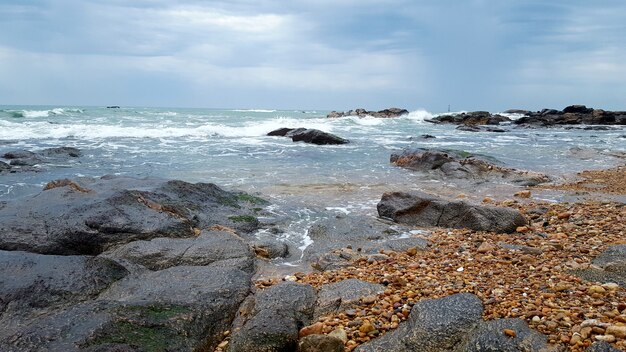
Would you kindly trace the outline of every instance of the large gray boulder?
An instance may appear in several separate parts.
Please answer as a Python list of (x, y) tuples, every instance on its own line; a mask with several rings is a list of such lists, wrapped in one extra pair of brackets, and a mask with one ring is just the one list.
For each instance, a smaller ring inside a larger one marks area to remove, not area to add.
[(19, 250), (49, 254), (80, 254), (95, 255), (119, 245), (138, 240), (147, 240), (160, 237), (184, 238), (195, 236), (199, 228), (205, 228), (214, 225), (223, 225), (244, 233), (258, 229), (259, 223), (255, 215), (259, 205), (266, 203), (262, 200), (244, 193), (228, 192), (213, 184), (201, 183), (193, 184), (181, 181), (167, 181), (159, 179), (137, 179), (125, 177), (104, 177), (96, 179), (88, 178), (55, 181), (46, 186), (43, 192), (28, 198), (9, 202), (0, 209), (0, 250)]
[[(489, 321), (482, 322), (477, 329), (469, 334), (467, 340), (463, 346), (456, 349), (457, 351), (468, 352), (490, 352), (494, 351), (503, 352), (544, 352), (555, 351), (552, 347), (548, 345), (548, 340), (546, 336), (534, 330), (531, 330), (525, 321), (521, 319), (498, 319)], [(513, 331), (511, 335), (504, 334), (505, 330)]]
[(228, 348), (228, 352), (241, 352), (254, 351), (263, 352), (296, 351), (299, 331), (302, 327), (309, 325), (313, 318), (316, 299), (316, 292), (314, 288), (308, 285), (285, 282), (260, 291), (243, 305)]
[(293, 142), (297, 142), (301, 141), (307, 143), (319, 145), (333, 145), (350, 143), (348, 140), (337, 136), (333, 134), (315, 129), (299, 128), (281, 128), (267, 133), (268, 136), (282, 136), (291, 138)]
[(606, 283), (616, 283), (622, 287), (626, 287), (626, 245), (622, 244), (623, 245), (614, 245), (609, 247), (592, 261), (592, 266), (583, 270), (573, 270), (574, 274), (588, 281)]
[(131, 274), (111, 285), (109, 289), (101, 293), (96, 300), (70, 306), (69, 308), (50, 312), (28, 319), (21, 320), (0, 331), (0, 350), (15, 351), (75, 351), (83, 348), (93, 351), (106, 351), (112, 348), (135, 349), (142, 351), (184, 351), (213, 350), (222, 339), (224, 331), (229, 330), (238, 308), (250, 291), (251, 274), (235, 268), (209, 265), (205, 267), (179, 266), (160, 271)]
[(406, 322), (402, 323), (397, 329), (357, 348), (357, 352), (411, 352), (415, 351), (442, 352), (452, 351), (463, 342), (466, 337), (482, 320), (483, 307), (479, 298), (474, 295), (466, 293), (461, 293), (438, 299), (421, 300), (414, 305)]
[(159, 238), (148, 241), (135, 241), (124, 245), (110, 252), (105, 254), (106, 257), (125, 260), (135, 264), (141, 265), (151, 270), (161, 270), (176, 266), (205, 266), (215, 262), (231, 259), (252, 259), (254, 255), (251, 248), (239, 237), (233, 233), (214, 231), (204, 231), (196, 238), (183, 239)]
[(475, 205), (462, 201), (447, 201), (422, 192), (390, 192), (384, 194), (377, 206), (379, 217), (388, 218), (399, 223), (415, 226), (434, 226), (450, 228), (466, 228), (479, 231), (489, 231), (501, 233), (509, 233), (515, 231), (518, 226), (526, 225), (527, 221), (519, 211), (509, 208)]

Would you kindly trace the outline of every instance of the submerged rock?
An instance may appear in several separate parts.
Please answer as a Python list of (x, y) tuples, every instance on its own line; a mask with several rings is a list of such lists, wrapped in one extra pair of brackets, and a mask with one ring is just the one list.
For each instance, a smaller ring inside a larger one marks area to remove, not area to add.
[(422, 192), (390, 192), (384, 194), (377, 206), (379, 216), (391, 219), (396, 222), (414, 226), (433, 226), (453, 228), (466, 228), (479, 231), (486, 231), (510, 233), (515, 231), (517, 227), (526, 225), (527, 221), (521, 213), (514, 209), (470, 204), (464, 201), (447, 201)]
[[(42, 166), (41, 165), (65, 161), (82, 156), (82, 153), (79, 149), (71, 147), (58, 147), (54, 148), (49, 148), (34, 152), (23, 150), (15, 150), (4, 153), (1, 157), (9, 161), (10, 171), (12, 172), (29, 171), (38, 171), (42, 170), (36, 167)], [(8, 168), (0, 166), (0, 171), (8, 170)], [(8, 163), (0, 162), (1, 163), (6, 165)]]
[(157, 179), (138, 179), (122, 177), (105, 177), (98, 179), (82, 178), (69, 182), (63, 182), (36, 195), (25, 199), (11, 201), (0, 209), (0, 249), (25, 251), (49, 254), (81, 254), (94, 255), (116, 246), (136, 240), (148, 240), (159, 237), (171, 237), (176, 238), (195, 237), (197, 229), (217, 225), (226, 226), (242, 232), (251, 232), (258, 228), (259, 224), (254, 208), (266, 203), (264, 200), (244, 193), (228, 192), (213, 184), (200, 183), (194, 184), (178, 181), (168, 181)]

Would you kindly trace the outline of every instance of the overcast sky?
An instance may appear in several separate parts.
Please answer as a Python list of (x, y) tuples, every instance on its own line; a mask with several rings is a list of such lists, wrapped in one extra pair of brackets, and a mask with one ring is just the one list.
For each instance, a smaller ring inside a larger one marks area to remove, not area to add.
[(111, 105), (178, 107), (325, 109), (342, 110), (359, 107), (378, 109), (393, 106), (442, 112), (450, 105), (453, 110), (502, 110), (510, 108), (559, 108), (576, 103), (607, 109), (626, 109), (626, 0), (428, 0), (293, 0), (178, 1), (150, 0), (1, 0), (0, 5), (0, 104)]

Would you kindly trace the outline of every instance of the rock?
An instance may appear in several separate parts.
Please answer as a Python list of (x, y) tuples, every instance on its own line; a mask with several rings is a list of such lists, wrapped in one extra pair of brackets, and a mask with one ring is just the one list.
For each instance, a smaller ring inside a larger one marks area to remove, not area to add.
[(496, 248), (495, 246), (486, 241), (485, 241), (481, 243), (477, 250), (478, 253), (487, 253), (495, 250)]
[(450, 124), (470, 126), (485, 125), (497, 125), (503, 122), (507, 122), (511, 121), (508, 117), (496, 114), (494, 115), (486, 111), (477, 111), (473, 112), (456, 114), (444, 114), (426, 121), (428, 122), (442, 124)]
[(290, 137), (295, 133), (301, 132), (307, 130), (304, 128), (295, 128), (297, 129), (291, 128), (279, 128), (281, 129), (274, 130), (268, 133), (267, 136), (277, 136)]
[(361, 352), (388, 351), (401, 352), (424, 351), (434, 352), (441, 351), (453, 351), (482, 320), (481, 316), (483, 309), (480, 299), (473, 294), (461, 293), (438, 299), (430, 299), (419, 301), (414, 305), (406, 322), (400, 324), (397, 329), (389, 332), (383, 336), (358, 347), (356, 351)]
[(292, 141), (296, 142), (301, 141), (318, 145), (330, 145), (345, 144), (349, 143), (349, 141), (335, 135), (318, 130), (314, 129), (306, 129), (306, 130), (299, 132), (294, 133), (291, 135)]
[(335, 283), (323, 285), (319, 290), (315, 311), (315, 317), (318, 317), (345, 310), (358, 303), (360, 299), (369, 296), (375, 296), (385, 292), (385, 286), (362, 281), (357, 279), (347, 279)]
[(303, 338), (299, 341), (298, 348), (298, 352), (342, 352), (345, 351), (344, 344), (339, 338), (333, 337), (329, 335), (324, 335), (316, 334), (314, 335), (309, 335)]
[(33, 152), (25, 150), (20, 150), (10, 151), (3, 154), (2, 158), (10, 160), (9, 164), (15, 167), (10, 171), (41, 171), (40, 165), (48, 164), (82, 156), (82, 153), (79, 149), (71, 147), (57, 147), (55, 148), (48, 148), (37, 152)]
[(483, 352), (490, 351), (513, 352), (521, 351), (536, 352), (541, 352), (556, 351), (556, 348), (549, 346), (547, 337), (540, 333), (529, 328), (525, 321), (521, 319), (498, 319), (480, 323), (477, 329), (469, 334), (468, 338), (464, 345), (456, 350), (467, 352)]
[[(521, 252), (525, 254), (535, 255), (539, 255), (543, 254), (543, 251), (539, 248), (528, 246), (522, 245), (510, 244), (502, 242), (498, 242), (498, 246), (504, 249), (507, 249), (511, 251), (517, 251)], [(519, 231), (519, 229), (515, 231), (518, 232), (527, 232), (527, 230), (525, 231)]]
[(14, 150), (16, 151), (11, 151), (7, 152), (2, 155), (2, 158), (11, 160), (18, 159), (28, 159), (36, 157), (36, 154), (32, 152), (24, 150)]
[(505, 181), (522, 186), (536, 185), (542, 183), (550, 181), (550, 179), (547, 175), (533, 172), (516, 170), (497, 165), (487, 157), (475, 155), (464, 151), (431, 149), (406, 149), (399, 153), (393, 153), (390, 158), (390, 162), (398, 166), (417, 171), (433, 173), (443, 179), (448, 179), (471, 180), (478, 182), (483, 182), (487, 180), (492, 180), (499, 183)]
[(70, 157), (74, 158), (82, 156), (82, 152), (78, 149), (73, 147), (58, 147), (54, 148), (48, 148), (41, 151), (38, 154), (44, 157), (49, 158)]
[(268, 239), (264, 240), (253, 241), (251, 244), (257, 256), (268, 259), (281, 258), (286, 257), (289, 253), (287, 244), (283, 242), (276, 240), (271, 240)]
[(83, 256), (64, 256), (36, 254), (18, 251), (0, 251), (0, 313), (4, 317), (15, 314), (23, 314), (30, 310), (76, 304), (82, 301), (92, 299), (114, 282), (126, 276), (128, 272), (124, 267), (108, 259)]
[(380, 118), (392, 118), (397, 117), (408, 114), (410, 112), (406, 109), (394, 108), (383, 109), (385, 110), (375, 111), (369, 111), (362, 109), (350, 110), (346, 112), (341, 112), (333, 111), (327, 115), (327, 118), (336, 118), (349, 116), (353, 116), (364, 117), (368, 116)]
[(68, 255), (75, 254), (95, 255), (119, 245), (138, 240), (148, 240), (160, 237), (171, 237), (175, 238), (196, 237), (195, 229), (219, 225), (230, 227), (245, 233), (257, 230), (259, 223), (252, 208), (267, 203), (262, 199), (243, 193), (227, 192), (213, 184), (200, 183), (194, 184), (178, 181), (167, 181), (159, 179), (136, 179), (124, 177), (105, 177), (97, 179), (85, 178), (73, 180), (75, 184), (90, 192), (83, 192), (72, 186), (52, 188), (31, 197), (12, 201), (0, 209), (0, 250), (21, 250), (39, 253)]
[(448, 201), (420, 192), (390, 192), (384, 194), (377, 206), (379, 217), (388, 218), (396, 222), (413, 226), (435, 226), (453, 228), (466, 228), (479, 231), (507, 232), (514, 232), (518, 226), (525, 226), (526, 220), (519, 211), (509, 208), (502, 208), (489, 206), (473, 205), (464, 201)]
[(320, 322), (319, 322), (303, 327), (299, 332), (299, 337), (301, 338), (309, 335), (316, 334), (322, 334), (323, 332), (324, 324)]
[(300, 328), (309, 324), (312, 320), (316, 297), (315, 289), (311, 286), (287, 282), (272, 286), (257, 293), (250, 304), (252, 309), (239, 316), (235, 326), (241, 326), (240, 330), (234, 330), (228, 349), (229, 352), (258, 351), (282, 351), (295, 350), (297, 346), (298, 335)]
[(328, 336), (337, 338), (337, 339), (341, 340), (343, 344), (347, 343), (348, 339), (346, 331), (342, 328), (340, 327), (338, 328), (337, 328), (330, 333), (329, 332)]
[(516, 197), (523, 198), (530, 198), (531, 196), (531, 191), (529, 190), (524, 190), (522, 191), (517, 192), (513, 195)]
[(519, 109), (510, 109), (505, 111), (504, 112), (504, 113), (513, 114), (527, 114), (531, 112), (529, 110)]
[(587, 281), (605, 283), (616, 283), (622, 287), (626, 287), (626, 247), (625, 243), (620, 245), (614, 245), (609, 247), (592, 261), (593, 265), (586, 269), (571, 271), (576, 275)]
[(626, 111), (606, 111), (599, 109), (588, 108), (583, 105), (573, 105), (565, 108), (561, 111), (553, 109), (544, 109), (538, 112), (529, 112), (523, 117), (514, 121), (515, 124), (522, 125), (542, 126), (546, 127), (564, 125), (578, 125), (582, 124), (589, 125), (626, 125)]
[(109, 258), (125, 260), (145, 267), (151, 270), (161, 270), (176, 266), (205, 266), (215, 262), (231, 259), (252, 259), (253, 255), (250, 247), (239, 237), (230, 233), (214, 231), (203, 231), (199, 237), (186, 239), (158, 238), (148, 241), (134, 241), (103, 255)]
[(0, 161), (0, 172), (9, 171), (11, 169), (11, 165), (8, 164), (4, 162)]
[(607, 335), (612, 335), (620, 339), (626, 339), (626, 326), (614, 325), (610, 325), (612, 326), (607, 327), (606, 332)]
[(613, 347), (608, 343), (603, 341), (599, 341), (594, 343), (585, 351), (588, 352), (619, 352), (621, 351)]

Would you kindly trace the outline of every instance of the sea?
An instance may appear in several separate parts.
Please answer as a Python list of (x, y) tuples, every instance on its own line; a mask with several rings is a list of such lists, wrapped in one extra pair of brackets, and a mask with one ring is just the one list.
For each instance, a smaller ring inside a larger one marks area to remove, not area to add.
[[(626, 150), (626, 128), (612, 125), (606, 130), (574, 128), (522, 128), (512, 125), (503, 125), (504, 133), (458, 131), (454, 125), (438, 125), (426, 122), (440, 113), (417, 110), (399, 118), (348, 117), (329, 119), (325, 110), (217, 109), (123, 107), (119, 108), (71, 106), (0, 106), (0, 155), (13, 150), (37, 151), (45, 148), (66, 146), (79, 148), (84, 155), (53, 165), (45, 165), (40, 172), (0, 173), (0, 202), (37, 194), (47, 182), (56, 179), (88, 176), (97, 177), (110, 174), (138, 177), (157, 177), (195, 182), (210, 182), (230, 190), (239, 190), (260, 195), (271, 202), (267, 213), (291, 220), (283, 238), (305, 247), (308, 242), (306, 230), (311, 223), (334, 214), (365, 214), (375, 216), (377, 202), (386, 190), (418, 190), (452, 196), (464, 193), (470, 198), (510, 196), (508, 186), (465, 184), (434, 178), (430, 174), (402, 169), (389, 164), (390, 154), (408, 148), (434, 148), (460, 150), (488, 157), (504, 166), (547, 173), (557, 180), (585, 169), (607, 168), (624, 162)], [(292, 141), (288, 138), (266, 136), (268, 132), (282, 127), (318, 129), (351, 140), (347, 145), (321, 146)], [(522, 116), (509, 114), (513, 120)]]

